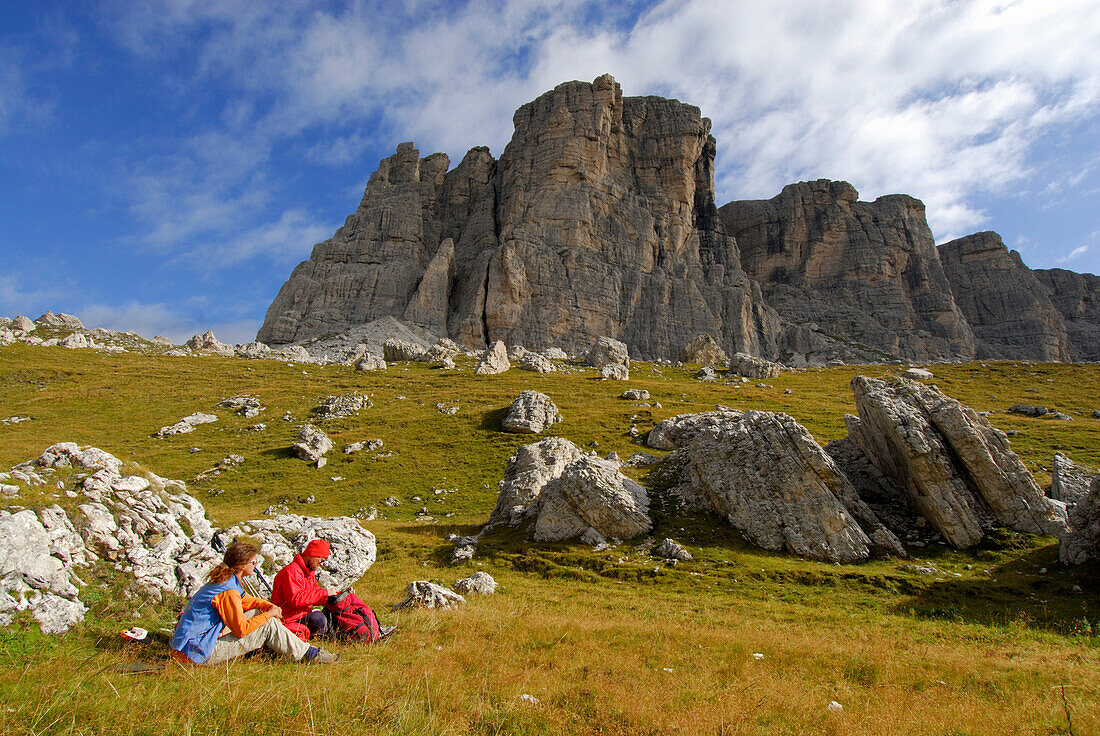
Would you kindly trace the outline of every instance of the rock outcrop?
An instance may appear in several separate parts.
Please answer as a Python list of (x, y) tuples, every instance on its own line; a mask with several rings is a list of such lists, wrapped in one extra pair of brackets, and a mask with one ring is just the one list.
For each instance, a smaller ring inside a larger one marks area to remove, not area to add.
[(453, 609), (465, 603), (465, 598), (461, 595), (429, 581), (413, 581), (406, 587), (406, 598), (393, 606), (394, 610), (418, 608), (445, 610)]
[(725, 352), (710, 334), (704, 333), (699, 335), (687, 344), (681, 351), (679, 357), (680, 361), (686, 363), (693, 363), (711, 366), (725, 364), (728, 358)]
[(858, 376), (851, 381), (859, 417), (845, 417), (851, 439), (884, 475), (905, 490), (919, 511), (953, 547), (966, 548), (975, 545), (994, 527), (1005, 526), (1020, 531), (1061, 536), (1067, 529), (1065, 505), (1047, 498), (1011, 447), (1005, 434), (967, 407), (941, 393), (938, 389), (905, 379), (887, 381)]
[(780, 340), (779, 353), (786, 360), (823, 362), (830, 358), (879, 360), (885, 356), (905, 356), (917, 359), (946, 359), (975, 355), (975, 339), (969, 324), (956, 306), (925, 217), (924, 204), (906, 195), (883, 196), (870, 203), (858, 201), (858, 193), (849, 183), (819, 180), (788, 185), (771, 200), (731, 202), (720, 209), (720, 220), (739, 246), (742, 267), (763, 289), (765, 299), (789, 324)]
[(553, 345), (578, 353), (600, 335), (614, 335), (640, 357), (668, 357), (702, 331), (716, 336), (722, 344), (752, 353), (771, 352), (778, 328), (777, 316), (763, 305), (758, 288), (741, 271), (735, 242), (723, 232), (714, 202), (713, 169), (715, 146), (709, 123), (694, 106), (656, 97), (623, 97), (615, 79), (604, 75), (591, 83), (567, 82), (515, 111), (513, 136), (498, 162), (485, 147), (471, 149), (455, 169), (443, 153), (422, 158), (412, 143), (403, 143), (372, 175), (360, 205), (331, 239), (316, 245), (310, 259), (297, 267), (272, 304), (256, 339), (274, 345), (336, 334), (387, 315), (450, 337), (470, 348), (483, 348), (495, 339), (541, 351)]
[(1082, 500), (1088, 493), (1091, 480), (1093, 475), (1085, 469), (1079, 466), (1064, 454), (1060, 452), (1056, 452), (1053, 458), (1051, 471), (1052, 483), (1050, 497), (1064, 503), (1070, 508)]
[(976, 340), (976, 357), (980, 359), (1035, 359), (1049, 361), (1064, 361), (1070, 359), (1067, 331), (1062, 317), (1051, 301), (1048, 290), (1031, 270), (1024, 265), (1017, 252), (1009, 251), (996, 233), (982, 232), (939, 245), (939, 255), (956, 303), (973, 330)]
[(498, 340), (483, 352), (475, 369), (475, 375), (493, 375), (505, 372), (510, 369), (511, 364), (508, 358), (507, 350), (503, 342)]
[(876, 545), (892, 553), (904, 556), (902, 545), (863, 502), (833, 459), (820, 448), (807, 430), (785, 414), (747, 410), (734, 420), (731, 415), (714, 412), (698, 416), (694, 430), (666, 462), (681, 469), (672, 491), (692, 505), (720, 513), (753, 543), (768, 550), (783, 551), (815, 559), (848, 563), (867, 559)]

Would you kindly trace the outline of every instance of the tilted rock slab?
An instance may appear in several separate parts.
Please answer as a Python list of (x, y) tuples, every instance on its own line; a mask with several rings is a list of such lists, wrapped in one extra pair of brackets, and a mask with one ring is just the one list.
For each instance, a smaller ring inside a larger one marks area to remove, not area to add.
[(873, 515), (831, 457), (822, 450), (807, 430), (786, 414), (747, 410), (734, 423), (721, 413), (710, 413), (707, 424), (698, 426), (667, 462), (683, 465), (672, 491), (693, 505), (712, 510), (722, 515), (751, 542), (767, 550), (782, 551), (814, 559), (848, 563), (868, 559), (874, 544), (903, 557), (905, 553), (897, 539)]
[(1047, 498), (1011, 447), (1006, 435), (969, 408), (941, 393), (937, 388), (905, 379), (883, 380), (857, 376), (851, 381), (860, 420), (846, 416), (851, 439), (882, 473), (904, 488), (922, 515), (955, 547), (967, 548), (979, 543), (988, 529), (1002, 525), (1020, 531), (1061, 536), (1067, 529), (1065, 505)]
[(287, 514), (281, 514), (271, 519), (250, 520), (216, 533), (225, 547), (241, 536), (260, 543), (260, 552), (264, 559), (264, 567), (268, 574), (273, 574), (292, 561), (295, 555), (301, 552), (311, 539), (322, 539), (330, 543), (331, 554), (317, 574), (319, 585), (330, 590), (342, 590), (359, 580), (375, 562), (377, 550), (375, 536), (369, 531), (362, 528), (356, 519), (349, 517), (318, 518)]
[(1100, 559), (1100, 475), (1092, 479), (1088, 494), (1078, 502), (1069, 514), (1070, 531), (1060, 539), (1059, 560), (1064, 564), (1081, 564), (1087, 561)]
[(501, 524), (518, 525), (537, 512), (536, 500), (547, 482), (561, 475), (564, 468), (582, 457), (583, 453), (575, 444), (562, 438), (553, 437), (519, 448), (508, 460), (496, 506), (490, 517), (487, 528)]
[(520, 393), (511, 405), (509, 411), (502, 422), (502, 430), (506, 432), (528, 434), (539, 434), (562, 420), (558, 408), (548, 396), (539, 392), (531, 390), (527, 390)]
[(1092, 474), (1077, 465), (1064, 454), (1060, 452), (1056, 452), (1053, 458), (1051, 473), (1052, 477), (1051, 498), (1064, 502), (1069, 508), (1076, 504), (1088, 494)]
[(629, 539), (651, 531), (653, 524), (648, 515), (649, 499), (645, 488), (618, 472), (618, 463), (590, 456), (584, 456), (564, 468), (560, 476), (546, 483), (539, 496), (539, 509), (534, 525), (533, 538), (537, 541), (562, 541), (579, 538), (592, 530), (605, 538)]

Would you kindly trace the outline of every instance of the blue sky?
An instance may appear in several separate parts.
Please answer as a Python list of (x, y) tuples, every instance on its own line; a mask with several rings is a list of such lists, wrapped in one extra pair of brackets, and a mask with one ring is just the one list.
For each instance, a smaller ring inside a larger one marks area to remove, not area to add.
[(210, 328), (227, 343), (252, 340), (271, 301), (292, 270), (356, 208), (370, 173), (402, 141), (413, 140), (423, 155), (444, 150), (456, 165), (468, 148), (486, 144), (498, 157), (511, 135), (513, 109), (564, 81), (613, 74), (627, 95), (663, 95), (695, 104), (715, 123), (718, 201), (772, 197), (788, 182), (815, 178), (847, 179), (865, 199), (899, 191), (923, 199), (937, 242), (992, 228), (1034, 268), (1060, 267), (1100, 274), (1100, 4), (1093, 0), (772, 2), (527, 0), (512, 2), (261, 2), (257, 0), (151, 0), (140, 2), (0, 2), (0, 314), (37, 316), (48, 309), (78, 314), (87, 324), (182, 339)]

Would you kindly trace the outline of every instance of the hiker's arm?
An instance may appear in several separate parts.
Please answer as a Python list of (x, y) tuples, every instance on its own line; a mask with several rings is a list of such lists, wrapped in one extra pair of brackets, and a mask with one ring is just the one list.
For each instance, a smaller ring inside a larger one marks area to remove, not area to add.
[[(242, 638), (262, 626), (272, 617), (270, 608), (275, 608), (268, 602), (269, 609), (261, 612), (250, 618), (246, 617), (241, 595), (235, 589), (229, 589), (215, 596), (212, 602), (229, 631), (237, 637)], [(252, 601), (261, 600), (248, 596)]]
[(322, 604), (326, 602), (331, 592), (321, 588), (315, 580), (302, 575), (289, 577), (286, 591), (289, 604), (296, 607), (304, 607)]

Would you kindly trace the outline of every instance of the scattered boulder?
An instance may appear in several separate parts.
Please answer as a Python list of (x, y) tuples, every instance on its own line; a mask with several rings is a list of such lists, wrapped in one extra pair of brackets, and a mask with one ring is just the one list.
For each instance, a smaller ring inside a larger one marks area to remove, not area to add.
[(308, 423), (301, 427), (298, 437), (298, 441), (293, 445), (293, 449), (298, 457), (309, 462), (315, 463), (322, 468), (324, 457), (332, 448), (332, 443), (328, 436), (321, 430)]
[(96, 347), (95, 343), (82, 333), (74, 332), (57, 342), (57, 345), (69, 349), (83, 349)]
[(651, 454), (643, 452), (634, 452), (627, 460), (624, 464), (628, 467), (644, 467), (658, 463), (661, 459)]
[(598, 337), (586, 353), (585, 360), (588, 365), (598, 368), (602, 368), (609, 365), (619, 365), (629, 369), (630, 363), (628, 348), (624, 343), (609, 337)]
[(345, 418), (355, 415), (363, 408), (370, 408), (374, 405), (367, 396), (355, 392), (336, 396), (327, 396), (314, 411), (315, 416), (321, 421)]
[(413, 361), (417, 359), (427, 351), (422, 345), (395, 338), (391, 338), (386, 340), (383, 346), (383, 354), (384, 360), (388, 362), (405, 361)]
[(200, 412), (197, 412), (193, 414), (185, 417), (175, 424), (163, 427), (154, 435), (160, 438), (172, 435), (187, 434), (193, 432), (196, 426), (217, 421), (217, 416)]
[(714, 368), (708, 365), (704, 367), (694, 375), (696, 379), (702, 381), (717, 381), (718, 376)]
[(709, 366), (725, 364), (728, 358), (725, 352), (709, 333), (701, 333), (683, 348), (679, 358), (682, 363), (691, 363)]
[(1088, 494), (1092, 474), (1077, 465), (1064, 454), (1060, 452), (1056, 452), (1053, 458), (1052, 469), (1052, 477), (1051, 498), (1063, 502), (1070, 508), (1075, 505)]
[(1052, 413), (1052, 410), (1044, 406), (1034, 406), (1026, 404), (1015, 404), (1008, 409), (1009, 413), (1014, 413), (1032, 417), (1042, 417)]
[(14, 318), (11, 324), (11, 328), (13, 332), (28, 333), (32, 332), (36, 330), (36, 326), (30, 319), (23, 315), (19, 315)]
[(550, 347), (542, 351), (542, 354), (547, 358), (553, 360), (567, 360), (569, 357), (565, 351), (557, 347)]
[(443, 338), (438, 341), (416, 358), (417, 361), (433, 363), (440, 363), (449, 360), (453, 361), (453, 357), (460, 352), (459, 346), (452, 340), (448, 338)]
[(412, 581), (406, 589), (406, 598), (393, 606), (393, 610), (397, 610), (409, 608), (421, 608), (449, 610), (465, 603), (465, 598), (459, 594), (428, 581)]
[(1066, 529), (1065, 506), (1046, 497), (1011, 447), (1006, 435), (969, 408), (941, 393), (937, 388), (906, 379), (882, 380), (857, 375), (851, 382), (860, 418), (847, 417), (849, 436), (879, 470), (906, 491), (922, 515), (939, 531), (950, 545), (965, 549), (978, 543), (991, 528), (1001, 525), (1020, 531), (1060, 536)]
[(498, 340), (482, 353), (479, 363), (475, 369), (475, 375), (492, 375), (501, 373), (509, 370), (511, 366), (508, 359), (507, 350), (503, 342)]
[(600, 370), (600, 376), (602, 380), (629, 380), (629, 369), (623, 365), (604, 365)]
[(1100, 475), (1091, 480), (1089, 493), (1080, 500), (1069, 513), (1069, 532), (1063, 535), (1060, 540), (1059, 558), (1063, 564), (1081, 564), (1090, 560), (1100, 560)]
[(517, 368), (528, 371), (540, 373), (556, 372), (556, 366), (548, 359), (539, 353), (531, 351), (527, 351), (518, 359)]
[(380, 371), (384, 371), (388, 368), (386, 362), (383, 357), (367, 353), (355, 363), (355, 369), (361, 372)]
[(701, 429), (724, 428), (732, 427), (740, 420), (741, 412), (732, 410), (717, 410), (719, 411), (676, 415), (660, 422), (649, 432), (645, 443), (651, 448), (663, 450), (675, 450)]
[(523, 358), (529, 351), (523, 345), (512, 345), (508, 347), (507, 355), (510, 361), (515, 362)]
[(248, 418), (253, 418), (257, 416), (266, 409), (257, 397), (245, 394), (241, 394), (225, 399), (218, 403), (219, 407), (229, 408), (239, 415)]
[(930, 380), (934, 377), (932, 373), (926, 369), (914, 367), (911, 367), (902, 373), (902, 377), (913, 380)]
[(682, 546), (670, 538), (665, 538), (662, 542), (653, 549), (651, 553), (653, 556), (668, 560), (689, 561), (694, 557)]
[(347, 588), (361, 578), (375, 562), (377, 549), (374, 535), (361, 527), (356, 519), (349, 517), (318, 518), (282, 513), (270, 519), (246, 521), (216, 533), (220, 542), (226, 546), (241, 536), (259, 543), (265, 567), (272, 574), (291, 562), (310, 540), (317, 538), (329, 541), (331, 548), (330, 557), (317, 573), (318, 582), (324, 588), (334, 590)]
[(490, 517), (487, 528), (502, 524), (516, 526), (537, 512), (536, 501), (546, 483), (560, 475), (566, 466), (581, 458), (583, 453), (576, 445), (562, 438), (552, 437), (520, 448), (508, 459), (496, 506)]
[(531, 390), (527, 390), (520, 393), (518, 397), (514, 400), (507, 414), (502, 422), (502, 431), (513, 433), (539, 434), (561, 420), (558, 408), (545, 394)]
[(650, 394), (646, 389), (629, 389), (620, 394), (619, 398), (627, 400), (649, 400)]
[(479, 570), (469, 577), (456, 581), (453, 587), (458, 593), (465, 594), (475, 593), (485, 595), (494, 594), (498, 586), (492, 576)]
[(783, 365), (754, 357), (738, 351), (730, 360), (728, 368), (730, 373), (751, 378), (764, 379), (779, 377), (783, 369)]
[(848, 563), (868, 559), (875, 544), (898, 556), (906, 555), (900, 543), (860, 499), (842, 471), (814, 440), (808, 431), (787, 414), (747, 410), (734, 421), (731, 413), (712, 412), (706, 421), (696, 422), (692, 431), (666, 462), (682, 469), (672, 491), (691, 505), (709, 509), (722, 515), (751, 542), (770, 551), (786, 551), (799, 556), (835, 562)]
[(648, 515), (649, 499), (645, 488), (620, 473), (616, 463), (590, 456), (583, 456), (564, 468), (560, 476), (546, 483), (539, 495), (539, 510), (534, 525), (533, 538), (538, 541), (562, 541), (579, 538), (591, 528), (605, 538), (629, 539), (652, 530), (652, 522)]

